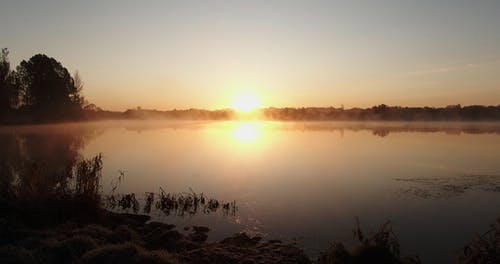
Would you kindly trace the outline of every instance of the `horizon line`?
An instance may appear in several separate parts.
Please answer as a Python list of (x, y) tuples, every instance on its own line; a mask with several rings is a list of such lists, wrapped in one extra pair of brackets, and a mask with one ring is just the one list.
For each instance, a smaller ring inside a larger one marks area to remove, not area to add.
[[(321, 108), (325, 109), (330, 108), (342, 110), (365, 109), (370, 109), (376, 107), (384, 106), (389, 108), (393, 108), (397, 107), (402, 108), (427, 108), (442, 109), (450, 107), (455, 107), (459, 106), (460, 108), (477, 106), (484, 107), (500, 107), (500, 103), (495, 105), (475, 104), (469, 104), (465, 105), (459, 104), (449, 104), (441, 106), (432, 106), (424, 105), (418, 106), (396, 105), (390, 105), (382, 103), (366, 107), (355, 106), (351, 107), (337, 106), (330, 105), (332, 106), (269, 106), (256, 108), (248, 112), (253, 112), (261, 110), (272, 109), (296, 109)], [(196, 107), (176, 108), (163, 109), (153, 108), (144, 108), (140, 106), (135, 107), (131, 108), (127, 108), (123, 110), (112, 110), (103, 108), (96, 105), (92, 103), (88, 105), (93, 105), (98, 108), (102, 111), (119, 112), (124, 112), (132, 110), (139, 111), (182, 111), (193, 110), (216, 111), (228, 111), (241, 112), (238, 110), (230, 107), (220, 108), (200, 108)]]

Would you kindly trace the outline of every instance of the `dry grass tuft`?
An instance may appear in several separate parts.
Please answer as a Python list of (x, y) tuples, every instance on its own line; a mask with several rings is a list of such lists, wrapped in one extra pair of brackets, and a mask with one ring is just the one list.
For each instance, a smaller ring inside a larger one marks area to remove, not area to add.
[(177, 260), (168, 253), (164, 251), (147, 251), (138, 245), (127, 243), (128, 244), (111, 245), (107, 245), (88, 252), (82, 257), (82, 263), (90, 264), (97, 263), (120, 263), (163, 264), (173, 264), (178, 263)]
[(477, 236), (475, 240), (468, 245), (464, 247), (462, 254), (458, 258), (458, 263), (468, 264), (479, 263), (500, 263), (500, 219), (497, 219), (495, 223), (491, 225), (490, 229), (482, 235)]
[(396, 236), (392, 230), (392, 226), (390, 221), (388, 221), (382, 225), (377, 231), (367, 234), (362, 230), (358, 219), (356, 219), (356, 227), (353, 231), (354, 236), (360, 244), (356, 247), (350, 250), (347, 250), (342, 242), (337, 242), (331, 243), (327, 250), (321, 253), (317, 262), (320, 264), (332, 264), (355, 263), (374, 263), (415, 264), (422, 263), (418, 257), (402, 257), (400, 254), (400, 243)]

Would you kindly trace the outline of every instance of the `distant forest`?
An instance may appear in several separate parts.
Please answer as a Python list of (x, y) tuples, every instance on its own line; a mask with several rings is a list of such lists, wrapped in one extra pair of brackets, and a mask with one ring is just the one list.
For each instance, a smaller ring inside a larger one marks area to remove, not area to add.
[[(475, 105), (469, 106), (453, 105), (442, 108), (426, 107), (412, 107), (390, 106), (383, 104), (369, 108), (353, 108), (349, 109), (330, 107), (274, 108), (274, 107), (259, 109), (253, 114), (243, 115), (243, 118), (249, 118), (282, 121), (315, 121), (328, 120), (349, 121), (347, 120), (368, 121), (500, 121), (500, 105), (496, 106), (485, 106)], [(155, 110), (131, 109), (121, 113), (117, 113), (117, 117), (129, 119), (203, 119), (222, 120), (239, 118), (239, 116), (233, 109), (217, 110), (212, 111), (196, 109), (182, 110), (159, 111)]]
[(254, 113), (241, 115), (232, 109), (213, 110), (195, 109), (159, 111), (155, 110), (146, 110), (139, 107), (121, 112), (103, 110), (97, 106), (86, 101), (82, 96), (83, 82), (77, 71), (72, 75), (59, 61), (44, 54), (36, 54), (28, 60), (24, 60), (12, 71), (8, 57), (9, 51), (3, 48), (0, 55), (0, 124), (23, 124), (72, 121), (85, 121), (111, 119), (177, 119), (200, 120), (228, 120), (242, 118), (291, 121), (306, 120), (409, 121), (500, 121), (500, 105), (492, 106), (470, 105), (472, 106), (451, 105), (444, 107), (408, 107), (380, 105), (367, 108), (354, 108), (346, 109), (338, 107), (267, 108), (257, 109)]

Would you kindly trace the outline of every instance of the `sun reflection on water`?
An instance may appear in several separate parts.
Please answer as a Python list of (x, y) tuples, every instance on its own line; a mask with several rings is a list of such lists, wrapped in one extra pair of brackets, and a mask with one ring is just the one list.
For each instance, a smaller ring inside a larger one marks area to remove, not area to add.
[(251, 143), (257, 141), (261, 136), (263, 132), (262, 125), (260, 122), (243, 122), (237, 124), (232, 132), (232, 136), (238, 141), (244, 143)]

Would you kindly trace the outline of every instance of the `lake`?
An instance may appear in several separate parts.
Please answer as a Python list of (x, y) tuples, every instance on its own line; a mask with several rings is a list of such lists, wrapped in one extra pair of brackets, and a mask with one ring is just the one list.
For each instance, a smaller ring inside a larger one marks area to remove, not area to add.
[(386, 221), (391, 219), (394, 232), (400, 241), (403, 254), (419, 254), (424, 263), (450, 262), (466, 243), (489, 228), (489, 224), (500, 216), (500, 123), (344, 122), (269, 122), (247, 121), (215, 122), (201, 121), (108, 121), (74, 124), (0, 127), (1, 156), (3, 160), (24, 158), (41, 163), (49, 167), (102, 153), (104, 158), (103, 181), (103, 192), (110, 192), (112, 182), (123, 172), (125, 177), (118, 187), (118, 192), (132, 192), (142, 198), (145, 192), (158, 192), (159, 188), (176, 193), (193, 191), (226, 201), (236, 201), (238, 208), (236, 215), (225, 215), (220, 212), (179, 216), (167, 216), (159, 212), (152, 212), (154, 219), (176, 224), (180, 228), (191, 224), (210, 226), (209, 240), (216, 240), (241, 231), (261, 236), (295, 242), (313, 256), (327, 247), (329, 241), (353, 242), (353, 231), (358, 216), (363, 230), (375, 230)]

